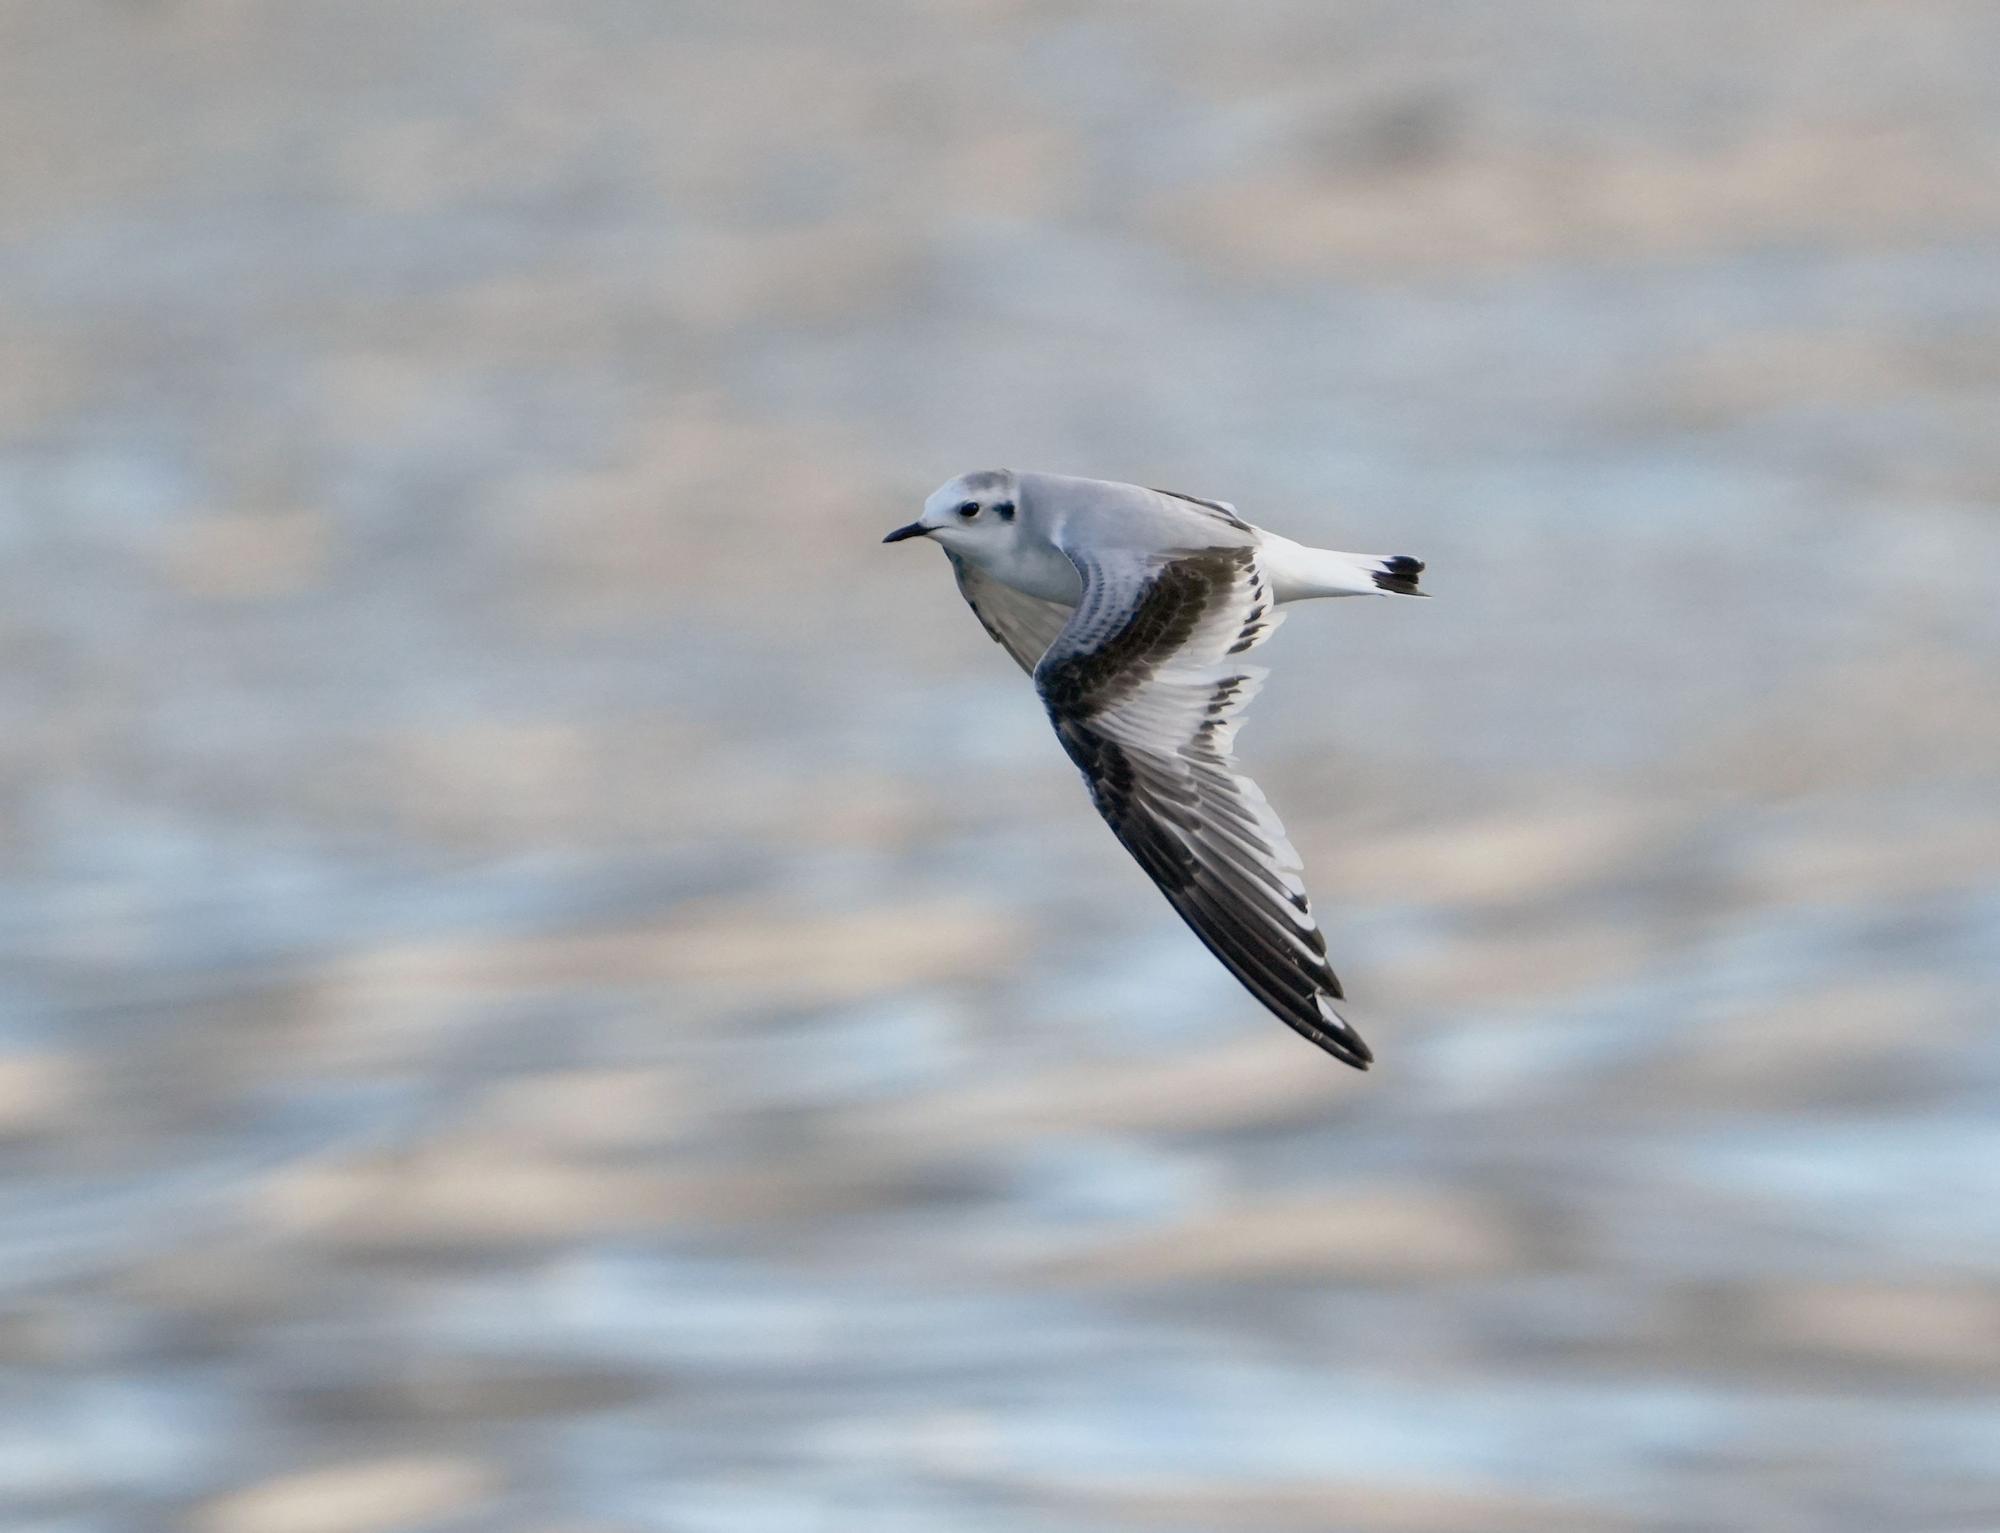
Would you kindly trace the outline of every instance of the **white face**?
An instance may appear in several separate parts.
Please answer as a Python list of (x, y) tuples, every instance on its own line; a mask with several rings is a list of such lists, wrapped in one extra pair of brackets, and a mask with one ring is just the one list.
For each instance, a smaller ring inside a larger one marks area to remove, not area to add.
[(987, 472), (960, 476), (944, 484), (927, 499), (920, 522), (933, 538), (951, 548), (965, 549), (1009, 541), (1018, 510), (1016, 488), (1011, 475)]
[(918, 521), (892, 531), (883, 541), (892, 542), (925, 535), (966, 557), (992, 556), (1014, 546), (1019, 504), (1017, 479), (1008, 471), (985, 471), (958, 476), (931, 494)]

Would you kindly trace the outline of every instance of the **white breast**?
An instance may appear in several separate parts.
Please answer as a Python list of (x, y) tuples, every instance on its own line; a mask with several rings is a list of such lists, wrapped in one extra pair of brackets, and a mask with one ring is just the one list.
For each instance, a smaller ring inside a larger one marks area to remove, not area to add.
[(993, 578), (1014, 589), (1047, 601), (1073, 605), (1081, 601), (1082, 579), (1076, 567), (1062, 551), (1043, 538), (1022, 528), (1003, 546), (966, 551)]

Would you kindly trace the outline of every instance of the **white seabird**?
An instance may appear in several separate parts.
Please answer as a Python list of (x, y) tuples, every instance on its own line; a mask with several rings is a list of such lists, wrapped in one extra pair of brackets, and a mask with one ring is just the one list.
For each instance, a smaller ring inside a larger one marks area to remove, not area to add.
[(927, 536), (945, 548), (965, 598), (989, 633), (1033, 678), (1060, 739), (1114, 833), (1211, 952), (1271, 1011), (1329, 1054), (1365, 1070), (1373, 1053), (1332, 1004), (1344, 998), (1302, 882), (1300, 860), (1260, 789), (1237, 769), (1230, 748), (1244, 708), (1266, 673), (1239, 658), (1269, 638), (1285, 602), (1318, 597), (1387, 594), (1416, 596), (1422, 561), (1310, 548), (1250, 525), (1225, 503), (1113, 482), (996, 469), (960, 475), (929, 496), (921, 519), (888, 534), (885, 543)]

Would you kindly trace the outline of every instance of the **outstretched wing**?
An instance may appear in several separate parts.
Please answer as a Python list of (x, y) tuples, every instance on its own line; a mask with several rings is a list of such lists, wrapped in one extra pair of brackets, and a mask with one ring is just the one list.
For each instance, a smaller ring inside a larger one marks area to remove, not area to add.
[(990, 636), (1002, 645), (1023, 670), (1031, 673), (1069, 620), (1074, 608), (1013, 590), (947, 549), (960, 592)]
[(1254, 531), (1250, 524), (1243, 520), (1233, 504), (1154, 487), (1153, 493), (1199, 508), (1236, 531), (1248, 533)]
[(1243, 711), (1265, 673), (1237, 658), (1266, 639), (1281, 617), (1252, 547), (1228, 547), (1150, 558), (1131, 554), (1080, 564), (1085, 591), (1073, 617), (1035, 669), (1036, 681), (1060, 740), (1085, 777), (1097, 807), (1120, 840), (1204, 943), (1264, 1005), (1316, 1045), (1357, 1068), (1367, 1068), (1372, 1052), (1332, 1007), (1342, 994), (1302, 884), (1300, 860), (1259, 788), (1237, 770), (1229, 750)]

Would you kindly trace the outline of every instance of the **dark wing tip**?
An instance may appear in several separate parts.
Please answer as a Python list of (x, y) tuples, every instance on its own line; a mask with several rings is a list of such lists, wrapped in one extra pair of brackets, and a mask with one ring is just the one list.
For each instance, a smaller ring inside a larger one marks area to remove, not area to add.
[(1371, 1067), (1374, 1057), (1371, 1048), (1352, 1027), (1336, 1019), (1338, 1030), (1326, 1027), (1310, 1030), (1289, 1018), (1283, 1020), (1293, 1021), (1294, 1028), (1328, 1054), (1357, 1070), (1365, 1072)]

